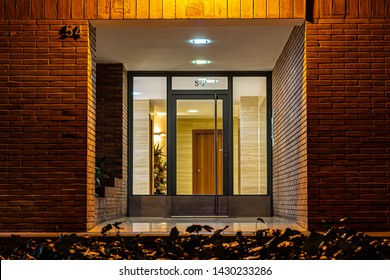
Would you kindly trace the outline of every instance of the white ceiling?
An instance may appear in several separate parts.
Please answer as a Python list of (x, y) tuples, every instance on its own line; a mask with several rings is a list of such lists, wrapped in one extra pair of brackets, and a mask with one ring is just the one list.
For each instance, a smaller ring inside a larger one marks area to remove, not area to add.
[[(224, 20), (128, 20), (124, 21), (114, 20), (91, 21), (97, 29), (97, 63), (123, 63), (128, 71), (191, 71), (195, 72), (210, 71), (271, 71), (275, 64), (294, 26), (302, 24), (302, 20), (283, 20), (279, 19), (267, 20)], [(134, 96), (135, 99), (150, 99), (156, 112), (165, 112), (166, 77), (135, 77), (134, 82), (134, 91), (141, 91), (143, 96)], [(235, 111), (236, 115), (240, 96), (265, 96), (266, 91), (265, 78), (259, 77), (240, 77), (234, 79), (233, 87)], [(183, 102), (179, 114), (182, 118), (187, 115), (200, 116), (214, 112), (212, 103), (192, 100), (187, 102)], [(204, 38), (210, 39), (213, 43), (203, 46), (197, 46), (190, 44), (189, 39)], [(191, 62), (196, 59), (206, 59), (212, 62), (207, 65), (196, 65)], [(200, 112), (195, 115), (185, 112), (189, 109), (199, 109)]]
[[(124, 63), (127, 70), (132, 71), (267, 71), (272, 70), (289, 36), (294, 25), (299, 25), (302, 20), (242, 20), (160, 20), (92, 21), (93, 25), (97, 28), (97, 63)], [(187, 42), (193, 38), (209, 38), (213, 43), (203, 46), (195, 46)], [(213, 63), (206, 65), (195, 65), (190, 62), (196, 59), (207, 59)]]

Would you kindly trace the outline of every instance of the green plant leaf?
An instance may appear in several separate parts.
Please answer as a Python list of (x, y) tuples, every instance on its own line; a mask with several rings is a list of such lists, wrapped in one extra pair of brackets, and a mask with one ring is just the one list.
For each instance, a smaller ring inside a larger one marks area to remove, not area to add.
[(263, 219), (259, 217), (258, 219), (257, 217), (257, 221), (259, 221), (263, 223), (264, 224), (266, 224), (264, 220)]
[(71, 247), (76, 243), (78, 238), (76, 234), (71, 234), (69, 235), (60, 235), (60, 237), (56, 243), (56, 246), (59, 250), (64, 252), (65, 253), (70, 250)]
[(169, 237), (174, 240), (178, 238), (179, 236), (179, 232), (176, 226), (172, 228), (170, 232)]
[(205, 231), (210, 232), (211, 232), (215, 229), (212, 227), (207, 225), (203, 225), (202, 227)]
[(108, 224), (102, 228), (101, 233), (103, 235), (107, 233), (107, 232), (113, 228), (111, 224)]
[(198, 233), (202, 230), (202, 226), (198, 224), (194, 224), (192, 225), (188, 227), (187, 226), (186, 232), (190, 233), (194, 233), (194, 232)]
[(123, 229), (118, 226), (124, 222), (114, 222), (116, 223), (112, 224), (115, 228), (119, 230), (119, 229)]
[(214, 235), (218, 235), (227, 229), (229, 226), (228, 225), (226, 226), (222, 229), (219, 229), (214, 232)]
[[(85, 236), (79, 237), (75, 234), (60, 234), (57, 240), (31, 238), (27, 240), (19, 239), (0, 245), (0, 259), (67, 259), (71, 260), (80, 259), (88, 259), (92, 260), (103, 259), (111, 260), (122, 259), (148, 260), (157, 259), (214, 259), (295, 259), (350, 259), (357, 260), (366, 259), (370, 260), (383, 259), (390, 259), (390, 240), (370, 237), (353, 229), (345, 227), (332, 227), (324, 234), (312, 232), (307, 237), (297, 230), (287, 229), (282, 231), (277, 229), (268, 229), (256, 231), (254, 236), (246, 236), (239, 230), (234, 237), (221, 234), (227, 227), (215, 231), (213, 235), (201, 235), (199, 231), (212, 228), (195, 224), (190, 227), (189, 231), (196, 234), (188, 234), (180, 237), (177, 228), (172, 228), (170, 235), (153, 239), (153, 237), (143, 238), (139, 235), (134, 237), (108, 236), (91, 237)], [(106, 224), (104, 234), (111, 229), (116, 227), (111, 224)]]

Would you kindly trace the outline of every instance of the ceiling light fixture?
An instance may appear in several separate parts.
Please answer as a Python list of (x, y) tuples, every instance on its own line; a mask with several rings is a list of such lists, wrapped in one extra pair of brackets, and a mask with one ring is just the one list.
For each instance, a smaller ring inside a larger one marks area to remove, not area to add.
[(186, 111), (189, 113), (196, 113), (200, 111), (195, 109), (194, 109), (190, 109)]
[(207, 39), (199, 38), (195, 38), (197, 39), (191, 39), (190, 42), (191, 44), (198, 45), (203, 45), (211, 43), (211, 40)]
[(193, 64), (201, 65), (210, 64), (211, 62), (212, 61), (199, 59), (197, 60), (192, 61)]

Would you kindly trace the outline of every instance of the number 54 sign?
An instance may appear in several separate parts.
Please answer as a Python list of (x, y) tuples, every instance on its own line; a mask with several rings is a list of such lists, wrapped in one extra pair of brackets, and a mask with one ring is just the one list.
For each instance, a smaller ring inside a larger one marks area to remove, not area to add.
[(79, 39), (82, 35), (80, 26), (67, 25), (63, 27), (62, 27), (60, 31), (60, 39), (72, 38), (75, 40)]

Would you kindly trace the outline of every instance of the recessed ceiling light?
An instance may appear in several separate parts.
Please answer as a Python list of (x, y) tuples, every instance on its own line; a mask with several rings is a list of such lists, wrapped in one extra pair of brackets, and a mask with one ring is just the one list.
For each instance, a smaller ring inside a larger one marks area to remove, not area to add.
[(142, 94), (142, 92), (133, 92), (133, 96), (141, 96)]
[(211, 43), (211, 40), (207, 39), (199, 38), (195, 38), (197, 39), (191, 39), (190, 42), (191, 44), (198, 45), (202, 45)]
[(205, 64), (209, 64), (212, 62), (208, 60), (203, 60), (199, 59), (197, 60), (192, 61), (193, 64), (203, 65)]
[(196, 113), (200, 111), (195, 109), (194, 109), (190, 109), (186, 111), (189, 113)]

